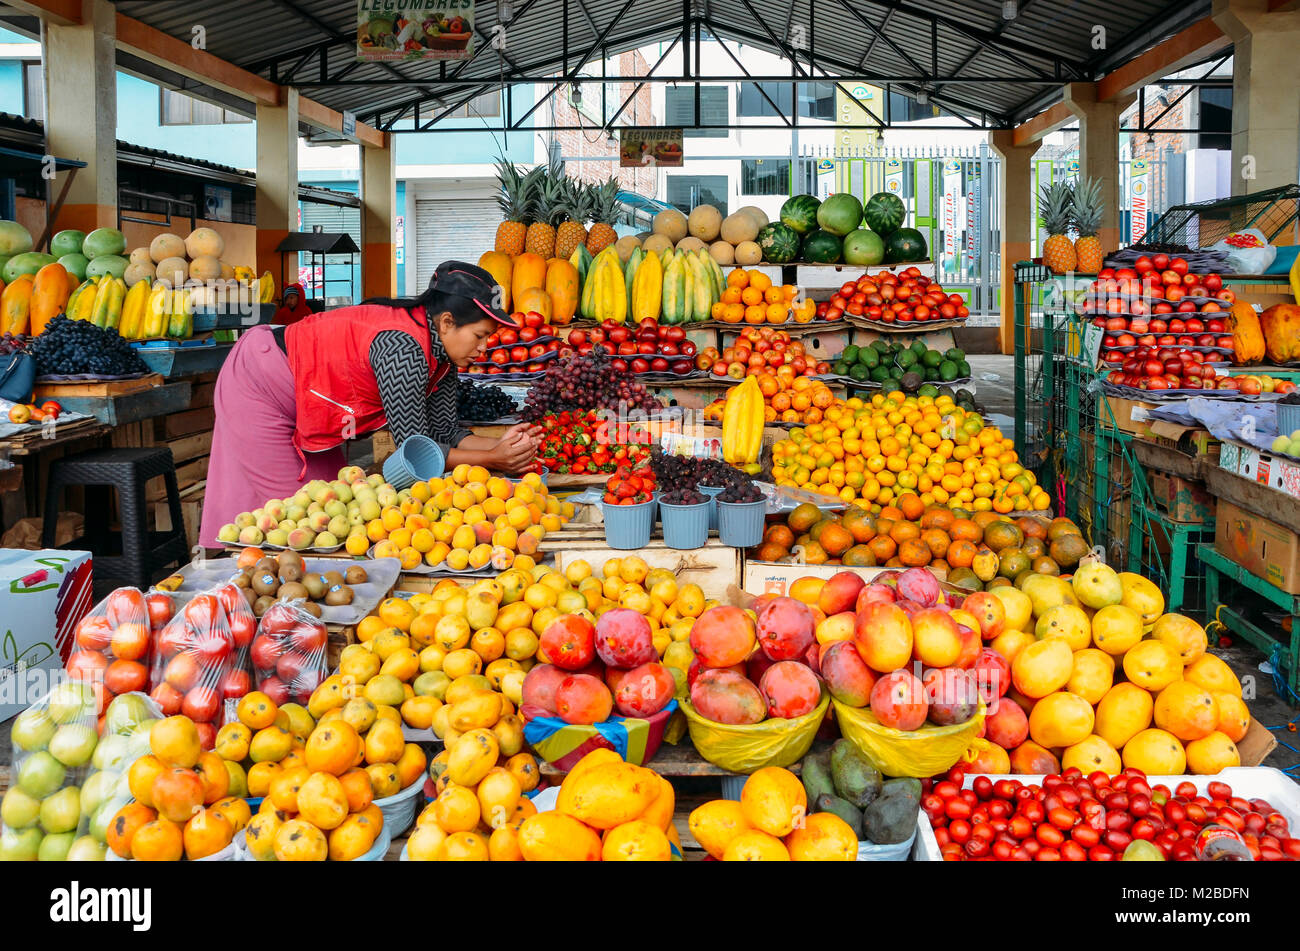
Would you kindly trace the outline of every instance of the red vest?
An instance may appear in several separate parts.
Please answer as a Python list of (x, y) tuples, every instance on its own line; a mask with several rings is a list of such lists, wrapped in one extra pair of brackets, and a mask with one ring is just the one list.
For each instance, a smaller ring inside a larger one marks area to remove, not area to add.
[[(285, 333), (289, 365), (293, 375), (297, 415), (294, 444), (300, 451), (318, 452), (339, 446), (347, 439), (377, 431), (388, 424), (369, 355), (372, 340), (379, 332), (395, 330), (410, 334), (418, 343), (432, 368), (429, 331), (423, 308), (412, 312), (380, 305), (359, 305), (315, 314), (288, 326)], [(449, 366), (441, 366), (431, 371), (426, 393), (431, 393)]]

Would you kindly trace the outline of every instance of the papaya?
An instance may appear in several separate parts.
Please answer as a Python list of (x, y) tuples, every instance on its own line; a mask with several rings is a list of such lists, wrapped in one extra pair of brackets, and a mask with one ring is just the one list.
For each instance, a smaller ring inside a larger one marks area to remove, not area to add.
[(28, 334), (30, 326), (30, 311), (33, 282), (31, 275), (22, 275), (6, 285), (0, 297), (0, 333)]
[(496, 765), (499, 752), (499, 746), (496, 736), (488, 729), (473, 729), (458, 737), (448, 759), (445, 775), (450, 781), (459, 785), (473, 787)]
[(513, 263), (509, 254), (495, 251), (488, 251), (481, 255), (478, 264), (494, 278), (502, 293), (501, 307), (506, 313), (511, 313), (512, 291), (512, 279)]
[(32, 335), (37, 335), (43, 332), (49, 321), (55, 316), (63, 311), (69, 296), (68, 279), (67, 271), (62, 264), (54, 262), (40, 268), (33, 282), (30, 303), (30, 322)]
[(654, 771), (620, 761), (604, 763), (581, 771), (577, 777), (569, 776), (562, 784), (555, 808), (596, 829), (609, 829), (640, 817), (661, 792), (658, 779)]
[(545, 289), (547, 267), (545, 259), (536, 254), (526, 252), (515, 257), (511, 274), (511, 296), (515, 306), (519, 306), (524, 291), (530, 288)]
[(550, 319), (552, 323), (562, 325), (570, 323), (577, 311), (579, 299), (579, 279), (577, 270), (568, 260), (552, 259), (547, 266), (545, 285), (545, 290), (550, 299), (551, 310)]

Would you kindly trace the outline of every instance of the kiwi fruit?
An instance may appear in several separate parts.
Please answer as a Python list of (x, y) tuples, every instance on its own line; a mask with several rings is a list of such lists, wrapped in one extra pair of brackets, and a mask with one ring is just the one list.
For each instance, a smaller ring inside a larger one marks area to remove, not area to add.
[(348, 568), (344, 577), (345, 584), (352, 585), (365, 584), (368, 580), (368, 576), (364, 568), (358, 565), (355, 565)]
[(311, 599), (317, 601), (321, 600), (324, 598), (329, 585), (321, 575), (317, 574), (308, 574), (303, 577), (301, 583), (307, 590)]
[(250, 609), (254, 607), (259, 597), (255, 591), (250, 587), (243, 588), (243, 593)]
[(335, 570), (323, 573), (321, 577), (331, 586), (346, 584), (345, 579), (341, 572)]
[(266, 572), (273, 574), (278, 572), (278, 564), (273, 557), (268, 556), (259, 560), (253, 567), (254, 573), (259, 574)]
[(280, 587), (280, 580), (273, 571), (258, 571), (252, 578), (252, 589), (260, 596), (274, 596)]
[(322, 610), (319, 604), (313, 601), (307, 601), (297, 606), (304, 611), (319, 619), (322, 615)]
[(243, 589), (251, 589), (251, 573), (245, 571), (241, 571), (232, 579), (232, 583), (238, 588)]
[(292, 564), (298, 566), (299, 569), (305, 571), (305, 563), (301, 553), (294, 551), (283, 551), (277, 555), (278, 564), (282, 567)]
[(275, 603), (275, 599), (269, 596), (262, 596), (257, 598), (253, 606), (253, 612), (256, 617), (261, 618), (270, 607)]
[(277, 599), (281, 601), (302, 600), (306, 601), (310, 598), (310, 594), (307, 588), (302, 584), (298, 582), (286, 582), (280, 586), (279, 590), (276, 595)]
[(287, 583), (300, 582), (304, 574), (303, 568), (301, 564), (290, 562), (282, 562), (279, 568), (278, 575), (281, 581)]
[(354, 594), (353, 590), (346, 584), (339, 583), (330, 587), (325, 596), (325, 604), (330, 606), (345, 605), (351, 604), (353, 600)]

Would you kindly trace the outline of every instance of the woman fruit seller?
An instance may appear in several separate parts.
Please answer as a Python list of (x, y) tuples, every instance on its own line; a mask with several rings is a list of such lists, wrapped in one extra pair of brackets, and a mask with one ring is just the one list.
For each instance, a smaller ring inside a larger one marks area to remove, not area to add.
[(447, 470), (463, 463), (516, 473), (532, 464), (537, 446), (527, 424), (510, 428), (499, 440), (475, 436), (459, 425), (457, 407), (457, 367), (469, 367), (483, 352), (486, 338), (500, 325), (515, 326), (498, 306), (495, 279), (478, 266), (452, 261), (439, 266), (425, 292), (415, 299), (383, 299), (312, 315), (285, 327), (257, 326), (241, 336), (221, 370), (215, 389), (215, 421), (201, 531), (201, 544), (218, 548), (217, 531), (241, 512), (251, 511), (270, 499), (288, 497), (309, 480), (333, 481), (346, 462), (344, 442), (387, 427), (398, 445), (416, 433), (434, 438), (443, 450)]

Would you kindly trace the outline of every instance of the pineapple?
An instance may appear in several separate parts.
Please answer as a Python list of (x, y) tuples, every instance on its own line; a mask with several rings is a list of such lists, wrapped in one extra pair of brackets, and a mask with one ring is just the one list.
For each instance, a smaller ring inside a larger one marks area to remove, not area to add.
[(497, 229), (494, 250), (514, 256), (523, 252), (526, 238), (527, 224), (531, 216), (533, 184), (536, 180), (535, 170), (524, 175), (511, 163), (502, 158), (498, 164), (498, 179), (501, 191), (498, 200), (504, 219)]
[(552, 221), (556, 207), (563, 201), (564, 176), (555, 174), (555, 169), (539, 169), (541, 173), (534, 195), (534, 221), (527, 227), (526, 242), (526, 250), (547, 259), (554, 257), (556, 242), (556, 230)]
[(567, 260), (578, 246), (585, 243), (587, 236), (586, 219), (590, 216), (588, 211), (589, 201), (586, 187), (570, 179), (565, 179), (564, 196), (558, 210), (563, 213), (564, 219), (557, 229), (556, 238), (556, 256)]
[(618, 198), (619, 182), (612, 176), (604, 184), (590, 187), (591, 209), (595, 222), (590, 229), (586, 244), (588, 251), (594, 255), (617, 241), (618, 236), (612, 224), (618, 215)]
[(1043, 245), (1043, 262), (1053, 273), (1062, 274), (1075, 270), (1077, 263), (1075, 248), (1066, 234), (1071, 222), (1073, 211), (1074, 192), (1071, 184), (1062, 181), (1043, 186), (1040, 198), (1041, 207), (1040, 214), (1043, 224), (1049, 235)]
[(1077, 261), (1076, 266), (1078, 271), (1085, 274), (1097, 274), (1104, 264), (1104, 256), (1097, 234), (1104, 206), (1101, 200), (1101, 183), (1099, 179), (1085, 178), (1076, 182), (1073, 193), (1074, 199), (1074, 220), (1080, 235), (1073, 244)]

